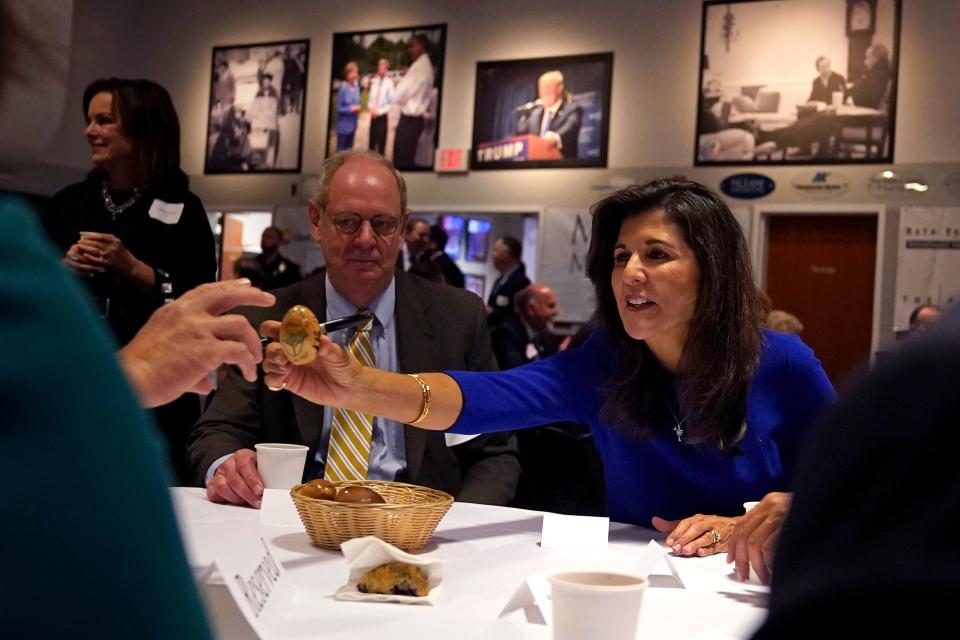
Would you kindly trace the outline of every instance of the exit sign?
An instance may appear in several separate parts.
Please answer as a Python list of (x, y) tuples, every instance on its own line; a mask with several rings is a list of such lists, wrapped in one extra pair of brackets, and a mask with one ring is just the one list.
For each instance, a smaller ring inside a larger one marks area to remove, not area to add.
[(436, 160), (435, 164), (437, 172), (466, 172), (468, 168), (468, 153), (466, 149), (460, 148), (452, 148), (450, 149), (438, 149), (436, 152)]

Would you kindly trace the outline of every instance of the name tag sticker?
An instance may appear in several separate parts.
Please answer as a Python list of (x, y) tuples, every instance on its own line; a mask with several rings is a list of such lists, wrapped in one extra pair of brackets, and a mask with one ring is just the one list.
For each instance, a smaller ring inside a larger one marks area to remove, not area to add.
[(508, 297), (503, 295), (497, 295), (495, 299), (495, 306), (502, 307), (506, 307), (509, 305), (510, 301)]
[(184, 203), (168, 203), (158, 199), (154, 199), (149, 209), (149, 216), (154, 219), (166, 224), (175, 224), (180, 220), (184, 207)]

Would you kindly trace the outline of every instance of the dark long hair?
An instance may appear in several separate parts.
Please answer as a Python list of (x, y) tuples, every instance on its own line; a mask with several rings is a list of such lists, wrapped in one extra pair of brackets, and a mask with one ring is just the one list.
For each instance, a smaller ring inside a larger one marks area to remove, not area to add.
[(725, 453), (735, 451), (737, 442), (742, 438), (748, 388), (759, 360), (763, 336), (758, 320), (759, 304), (747, 247), (739, 224), (720, 198), (704, 186), (693, 182), (664, 179), (627, 187), (594, 204), (592, 234), (587, 260), (587, 273), (595, 288), (600, 322), (614, 340), (619, 358), (618, 374), (608, 383), (601, 417), (607, 424), (631, 437), (642, 440), (654, 436), (664, 423), (670, 407), (665, 404), (669, 379), (644, 342), (633, 339), (625, 332), (610, 279), (614, 264), (613, 250), (625, 218), (653, 211), (662, 211), (669, 221), (676, 225), (695, 255), (699, 269), (697, 301), (677, 370), (678, 392), (682, 414), (687, 416), (688, 442), (710, 442)]
[[(180, 168), (180, 126), (177, 114), (169, 94), (165, 88), (153, 81), (142, 79), (109, 78), (95, 80), (85, 88), (82, 102), (84, 117), (88, 112), (89, 104), (95, 95), (102, 92), (112, 94), (114, 114), (119, 118), (121, 129), (129, 137), (135, 148), (142, 173), (149, 187), (162, 190), (187, 188), (188, 178)], [(95, 177), (102, 175), (102, 170), (93, 169), (90, 176)]]

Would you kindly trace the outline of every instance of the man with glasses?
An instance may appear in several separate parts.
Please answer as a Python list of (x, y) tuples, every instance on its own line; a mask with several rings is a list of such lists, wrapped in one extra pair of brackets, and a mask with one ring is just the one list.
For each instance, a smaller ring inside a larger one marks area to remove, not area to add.
[[(256, 328), (265, 320), (279, 320), (290, 307), (299, 303), (313, 310), (321, 321), (353, 314), (360, 309), (370, 309), (376, 317), (365, 338), (377, 367), (400, 372), (434, 371), (449, 369), (485, 370), (495, 368), (482, 303), (469, 292), (428, 282), (395, 268), (403, 236), (401, 228), (408, 215), (405, 181), (386, 159), (372, 152), (353, 150), (334, 155), (324, 162), (320, 193), (309, 207), (312, 235), (324, 251), (326, 270), (290, 287), (274, 291), (278, 302), (271, 309), (249, 309), (245, 315)], [(331, 434), (340, 429), (341, 413), (309, 402), (282, 389), (268, 389), (260, 371), (256, 383), (247, 382), (232, 368), (192, 433), (187, 455), (197, 484), (205, 485), (211, 501), (259, 507), (264, 485), (257, 470), (254, 446), (261, 442), (284, 442), (309, 445), (304, 479), (329, 476), (337, 447), (331, 444)], [(378, 480), (396, 480), (438, 488), (455, 495), (458, 500), (504, 505), (513, 497), (519, 473), (515, 436), (509, 433), (481, 436), (461, 444), (448, 443), (443, 433), (426, 431), (375, 417), (365, 445), (362, 477)], [(361, 339), (353, 330), (330, 335), (344, 347)]]

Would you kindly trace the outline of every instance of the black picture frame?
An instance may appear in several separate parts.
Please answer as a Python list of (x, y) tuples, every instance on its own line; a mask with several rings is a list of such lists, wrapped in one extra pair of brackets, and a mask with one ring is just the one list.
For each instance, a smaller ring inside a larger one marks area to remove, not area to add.
[[(334, 33), (331, 63), (331, 82), (329, 91), (327, 127), (323, 145), (328, 158), (349, 142), (350, 148), (367, 149), (373, 148), (392, 161), (399, 171), (433, 171), (441, 121), (442, 93), (447, 33), (446, 23)], [(390, 63), (387, 75), (393, 88), (393, 96), (401, 93), (406, 99), (403, 106), (396, 102), (386, 110), (386, 120), (374, 127), (372, 115), (374, 108), (371, 101), (380, 97), (379, 89), (374, 93), (378, 62), (382, 57)], [(338, 95), (345, 82), (345, 66), (351, 62), (357, 65), (359, 76), (357, 90), (360, 110), (354, 118), (338, 110)], [(416, 36), (426, 38), (426, 58), (411, 61), (410, 41)], [(428, 60), (432, 75), (432, 86), (424, 92), (427, 75), (423, 62)], [(351, 128), (352, 119), (353, 135), (348, 141), (346, 131)], [(404, 143), (397, 145), (399, 132)]]
[[(871, 31), (850, 33), (851, 4), (846, 0), (830, 0), (825, 11), (824, 2), (807, 3), (802, 0), (708, 0), (702, 7), (701, 49), (693, 155), (695, 166), (757, 166), (862, 164), (892, 163), (894, 158), (901, 10), (901, 0), (872, 0)], [(832, 72), (816, 87), (823, 59)], [(808, 26), (802, 31), (795, 28), (800, 21)], [(821, 35), (811, 39), (811, 31)]]
[(310, 41), (306, 39), (213, 47), (211, 61), (211, 80), (204, 170), (204, 174), (299, 173), (301, 169)]
[[(477, 62), (470, 166), (472, 170), (531, 169), (540, 168), (607, 167), (613, 60), (613, 52), (580, 55)], [(538, 134), (546, 118), (543, 101), (553, 97), (540, 96), (539, 79), (550, 72), (560, 72), (563, 83), (560, 108), (547, 124), (552, 136)]]

